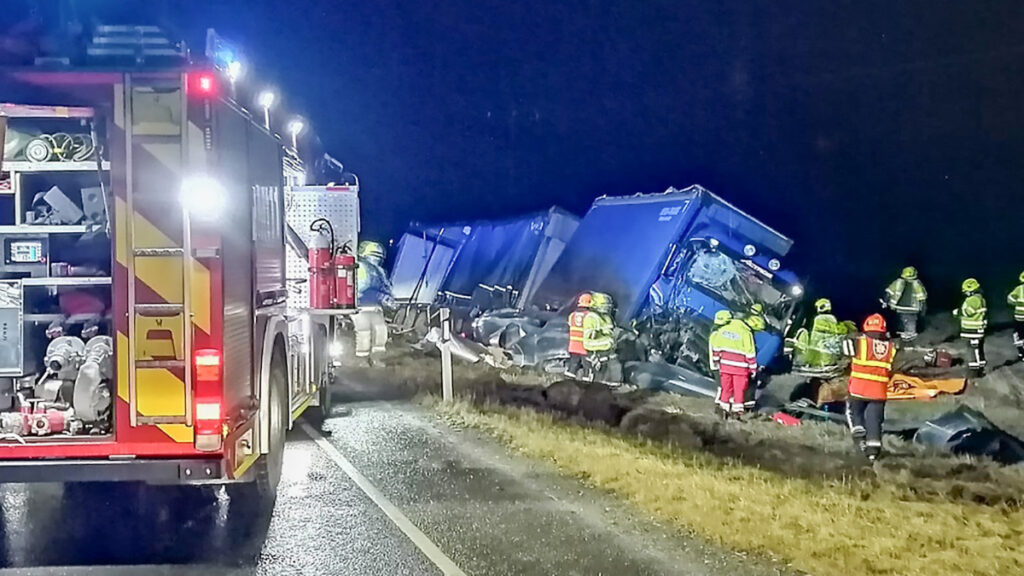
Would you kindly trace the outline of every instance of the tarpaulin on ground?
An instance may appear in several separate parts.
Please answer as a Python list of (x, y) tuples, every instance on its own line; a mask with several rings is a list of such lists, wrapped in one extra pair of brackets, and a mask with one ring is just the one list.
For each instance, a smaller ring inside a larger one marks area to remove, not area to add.
[(422, 303), (431, 302), (438, 291), (446, 291), (470, 297), (479, 285), (511, 287), (523, 296), (531, 294), (559, 256), (576, 229), (579, 218), (555, 206), (547, 211), (501, 221), (481, 221), (429, 226), (414, 226), (399, 243), (391, 275), (396, 297), (410, 299), (417, 284), (421, 285), (414, 301)]

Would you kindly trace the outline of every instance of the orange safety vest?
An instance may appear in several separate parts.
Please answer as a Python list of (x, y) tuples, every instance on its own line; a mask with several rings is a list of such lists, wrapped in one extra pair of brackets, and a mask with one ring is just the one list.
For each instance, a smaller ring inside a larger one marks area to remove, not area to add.
[(584, 320), (588, 311), (582, 309), (578, 309), (569, 315), (568, 321), (569, 329), (569, 339), (568, 350), (570, 354), (577, 355), (588, 355), (584, 345)]
[(856, 339), (856, 350), (851, 362), (851, 371), (848, 390), (851, 396), (872, 400), (886, 400), (888, 387), (895, 350), (893, 343), (887, 340), (877, 339), (862, 335)]

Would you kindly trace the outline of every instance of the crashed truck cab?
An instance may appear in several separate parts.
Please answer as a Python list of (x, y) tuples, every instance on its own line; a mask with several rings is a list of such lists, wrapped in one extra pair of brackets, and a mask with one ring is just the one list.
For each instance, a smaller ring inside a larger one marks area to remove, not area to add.
[[(794, 272), (782, 267), (780, 255), (758, 246), (755, 242), (719, 226), (712, 226), (695, 233), (688, 244), (670, 265), (665, 274), (652, 286), (646, 308), (648, 312), (669, 307), (685, 310), (697, 320), (711, 324), (716, 313), (721, 310), (728, 310), (743, 318), (755, 301), (764, 307), (765, 329), (754, 332), (759, 365), (768, 365), (780, 354), (786, 333), (796, 305), (803, 293), (803, 288)], [(665, 303), (666, 288), (672, 301)]]
[(561, 309), (582, 290), (597, 290), (611, 294), (617, 304), (616, 321), (619, 326), (669, 326), (673, 332), (686, 332), (679, 356), (668, 361), (707, 372), (707, 340), (715, 313), (726, 308), (742, 316), (755, 301), (764, 307), (767, 329), (756, 336), (759, 363), (767, 365), (782, 351), (783, 335), (803, 291), (795, 274), (783, 264), (793, 241), (702, 187), (694, 185), (682, 190), (671, 188), (662, 193), (598, 198), (580, 223), (577, 230), (529, 303), (539, 310)]

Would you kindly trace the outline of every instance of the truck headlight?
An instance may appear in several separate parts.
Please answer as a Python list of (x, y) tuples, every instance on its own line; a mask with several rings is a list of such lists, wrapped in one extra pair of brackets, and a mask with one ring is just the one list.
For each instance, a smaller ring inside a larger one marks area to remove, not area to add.
[(207, 175), (197, 175), (184, 178), (181, 187), (181, 201), (183, 209), (187, 210), (190, 215), (198, 219), (209, 220), (215, 220), (222, 214), (226, 206), (226, 192), (222, 185), (215, 179)]

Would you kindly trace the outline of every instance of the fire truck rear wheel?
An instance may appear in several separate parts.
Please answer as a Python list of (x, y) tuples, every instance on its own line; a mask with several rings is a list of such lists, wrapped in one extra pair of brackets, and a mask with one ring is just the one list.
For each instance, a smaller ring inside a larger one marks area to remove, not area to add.
[(270, 433), (269, 452), (257, 463), (255, 487), (261, 497), (268, 505), (272, 505), (276, 498), (277, 488), (282, 474), (284, 446), (288, 425), (288, 387), (285, 357), (280, 347), (276, 347), (271, 361), (270, 382), (270, 413), (269, 417)]

